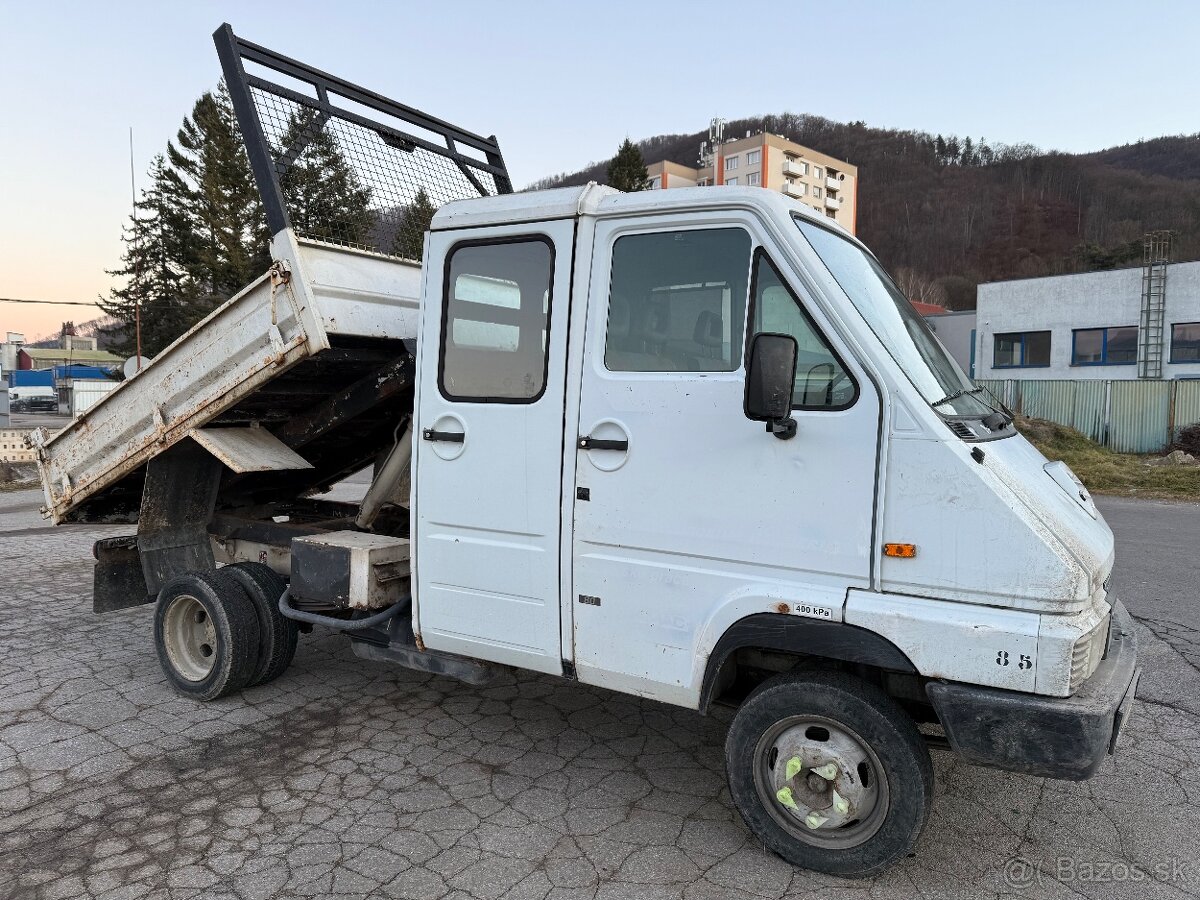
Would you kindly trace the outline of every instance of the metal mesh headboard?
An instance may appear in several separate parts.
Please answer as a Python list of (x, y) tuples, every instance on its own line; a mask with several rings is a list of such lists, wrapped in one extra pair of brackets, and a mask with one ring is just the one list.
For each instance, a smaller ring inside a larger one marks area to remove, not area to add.
[[(482, 137), (240, 38), (225, 23), (213, 36), (272, 236), (290, 225), (299, 236), (411, 259), (420, 258), (423, 236), (433, 212), (448, 201), (511, 192), (511, 184), (495, 137)], [(293, 88), (245, 70), (247, 62), (283, 76)]]

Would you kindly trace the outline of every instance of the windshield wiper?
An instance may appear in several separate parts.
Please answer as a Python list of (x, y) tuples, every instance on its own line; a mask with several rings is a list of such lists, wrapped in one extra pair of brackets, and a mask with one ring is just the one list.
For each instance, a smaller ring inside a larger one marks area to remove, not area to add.
[(965, 389), (954, 393), (932, 404), (934, 408), (965, 396), (979, 394), (987, 395), (979, 398), (980, 402), (992, 410), (992, 414), (982, 420), (984, 425), (991, 431), (999, 431), (1014, 421), (1013, 416), (1005, 409), (998, 407), (985, 398), (991, 394), (984, 388), (979, 387), (972, 389)]
[(935, 408), (939, 406), (944, 405), (962, 397), (982, 392), (985, 389), (978, 387), (973, 389), (964, 389), (947, 396), (931, 404), (931, 406)]

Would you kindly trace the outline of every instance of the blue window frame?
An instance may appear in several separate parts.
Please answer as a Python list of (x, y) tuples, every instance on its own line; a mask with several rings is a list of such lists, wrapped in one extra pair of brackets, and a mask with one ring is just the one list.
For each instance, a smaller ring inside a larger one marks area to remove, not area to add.
[(1071, 366), (1114, 365), (1132, 365), (1137, 363), (1138, 326), (1121, 326), (1104, 328), (1078, 329), (1073, 330), (1072, 353)]
[(1034, 331), (1032, 332), (1000, 333), (994, 335), (993, 368), (999, 369), (1008, 368), (1050, 367), (1051, 331)]
[(1176, 323), (1172, 325), (1171, 351), (1169, 359), (1170, 363), (1193, 363), (1200, 362), (1200, 321), (1190, 323)]

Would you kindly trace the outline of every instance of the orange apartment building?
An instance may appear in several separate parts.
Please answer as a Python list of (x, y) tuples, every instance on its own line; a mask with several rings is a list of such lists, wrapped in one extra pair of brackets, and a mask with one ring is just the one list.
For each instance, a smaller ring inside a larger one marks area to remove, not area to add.
[(665, 160), (646, 167), (652, 189), (667, 189), (696, 186), (721, 185), (755, 186), (777, 190), (806, 204), (837, 222), (853, 234), (856, 229), (858, 167), (773, 134), (761, 133), (738, 139), (727, 140), (715, 148), (712, 166), (693, 168)]

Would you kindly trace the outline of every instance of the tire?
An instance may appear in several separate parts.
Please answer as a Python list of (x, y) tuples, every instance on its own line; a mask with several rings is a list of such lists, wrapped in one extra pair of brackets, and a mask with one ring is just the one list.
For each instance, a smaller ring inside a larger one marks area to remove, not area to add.
[(258, 664), (259, 626), (253, 603), (238, 581), (219, 571), (188, 573), (174, 578), (163, 587), (158, 596), (154, 622), (154, 641), (160, 664), (175, 690), (181, 694), (203, 701), (211, 701), (240, 690), (248, 684)]
[(241, 562), (224, 567), (220, 570), (238, 581), (253, 602), (258, 619), (259, 635), (258, 665), (247, 686), (251, 687), (269, 683), (284, 673), (293, 660), (298, 641), (297, 623), (283, 616), (278, 609), (279, 600), (287, 585), (281, 577), (266, 565), (255, 562)]
[(751, 831), (772, 851), (796, 866), (845, 877), (865, 877), (877, 874), (908, 854), (916, 844), (930, 811), (934, 778), (928, 750), (912, 719), (879, 688), (841, 672), (804, 671), (781, 674), (763, 683), (747, 698), (733, 719), (726, 739), (726, 760), (731, 797)]

